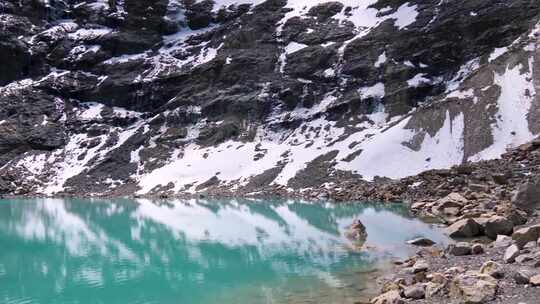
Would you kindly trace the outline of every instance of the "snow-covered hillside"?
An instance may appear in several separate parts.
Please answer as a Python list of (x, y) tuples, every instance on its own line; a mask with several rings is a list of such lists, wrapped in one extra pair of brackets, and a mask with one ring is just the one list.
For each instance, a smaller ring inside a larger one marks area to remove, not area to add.
[(0, 78), (0, 191), (12, 194), (71, 194), (102, 195), (195, 193), (200, 191), (251, 193), (275, 188), (290, 191), (334, 185), (345, 179), (373, 180), (377, 176), (400, 178), (436, 168), (445, 168), (465, 162), (497, 158), (509, 148), (528, 142), (540, 133), (540, 98), (535, 94), (540, 84), (540, 8), (518, 0), (505, 1), (375, 0), (364, 1), (246, 0), (190, 1), (186, 0), (118, 1), (114, 8), (106, 1), (61, 1), (40, 3), (9, 0), (0, 6), (3, 43), (0, 47), (0, 61), (5, 71)]

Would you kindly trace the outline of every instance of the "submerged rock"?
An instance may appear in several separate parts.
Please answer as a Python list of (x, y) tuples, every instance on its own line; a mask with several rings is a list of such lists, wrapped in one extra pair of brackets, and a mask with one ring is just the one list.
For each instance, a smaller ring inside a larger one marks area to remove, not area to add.
[(418, 246), (431, 246), (437, 243), (427, 238), (417, 238), (415, 239), (414, 239), (407, 241), (408, 244)]
[(367, 237), (367, 233), (365, 227), (361, 221), (357, 219), (348, 227), (345, 233), (346, 237), (350, 240), (353, 241), (358, 244), (362, 244), (366, 241)]

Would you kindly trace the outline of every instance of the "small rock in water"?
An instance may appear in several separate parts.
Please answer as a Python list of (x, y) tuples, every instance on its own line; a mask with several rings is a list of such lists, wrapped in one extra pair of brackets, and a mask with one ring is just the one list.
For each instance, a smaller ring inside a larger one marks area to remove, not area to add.
[(414, 239), (407, 241), (408, 244), (418, 246), (431, 246), (437, 243), (427, 238), (417, 238), (415, 239)]
[(355, 220), (348, 228), (346, 232), (345, 233), (346, 237), (353, 241), (358, 242), (365, 242), (367, 235), (366, 229), (362, 222), (359, 220)]

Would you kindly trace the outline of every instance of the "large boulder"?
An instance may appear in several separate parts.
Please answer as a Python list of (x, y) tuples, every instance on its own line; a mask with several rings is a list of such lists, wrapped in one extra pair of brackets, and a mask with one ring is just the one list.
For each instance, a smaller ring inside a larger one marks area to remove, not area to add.
[(519, 187), (512, 198), (512, 203), (517, 207), (527, 211), (532, 211), (536, 209), (540, 206), (540, 176), (535, 176), (525, 183), (519, 186)]
[(498, 235), (511, 235), (514, 227), (514, 223), (510, 220), (506, 218), (501, 216), (496, 215), (489, 218), (486, 222), (484, 228), (484, 232), (488, 237), (492, 239), (496, 239)]
[(480, 235), (482, 230), (480, 225), (472, 219), (463, 219), (456, 222), (447, 228), (447, 232), (450, 237), (461, 238), (472, 237)]
[(496, 279), (489, 275), (473, 271), (469, 271), (458, 276), (450, 283), (450, 296), (459, 303), (485, 303), (494, 299), (498, 287)]
[(526, 244), (529, 242), (538, 240), (540, 236), (540, 224), (539, 224), (519, 229), (512, 234), (512, 238), (519, 248), (521, 248)]

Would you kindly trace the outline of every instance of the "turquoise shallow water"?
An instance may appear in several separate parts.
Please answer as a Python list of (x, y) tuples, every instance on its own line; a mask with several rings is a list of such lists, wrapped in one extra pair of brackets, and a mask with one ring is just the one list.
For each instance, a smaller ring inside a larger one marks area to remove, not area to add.
[[(193, 200), (183, 201), (114, 200), (42, 199), (27, 200), (0, 200), (0, 303), (105, 303), (109, 304), (162, 303), (196, 304), (217, 303), (223, 304), (310, 303), (348, 304), (357, 301), (360, 294), (370, 293), (373, 283), (373, 270), (389, 257), (404, 257), (414, 249), (404, 245), (405, 240), (424, 235), (440, 242), (447, 240), (438, 230), (409, 216), (401, 205), (330, 204), (289, 201)], [(357, 218), (363, 221), (368, 231), (367, 250), (357, 250), (343, 236), (344, 228)]]

